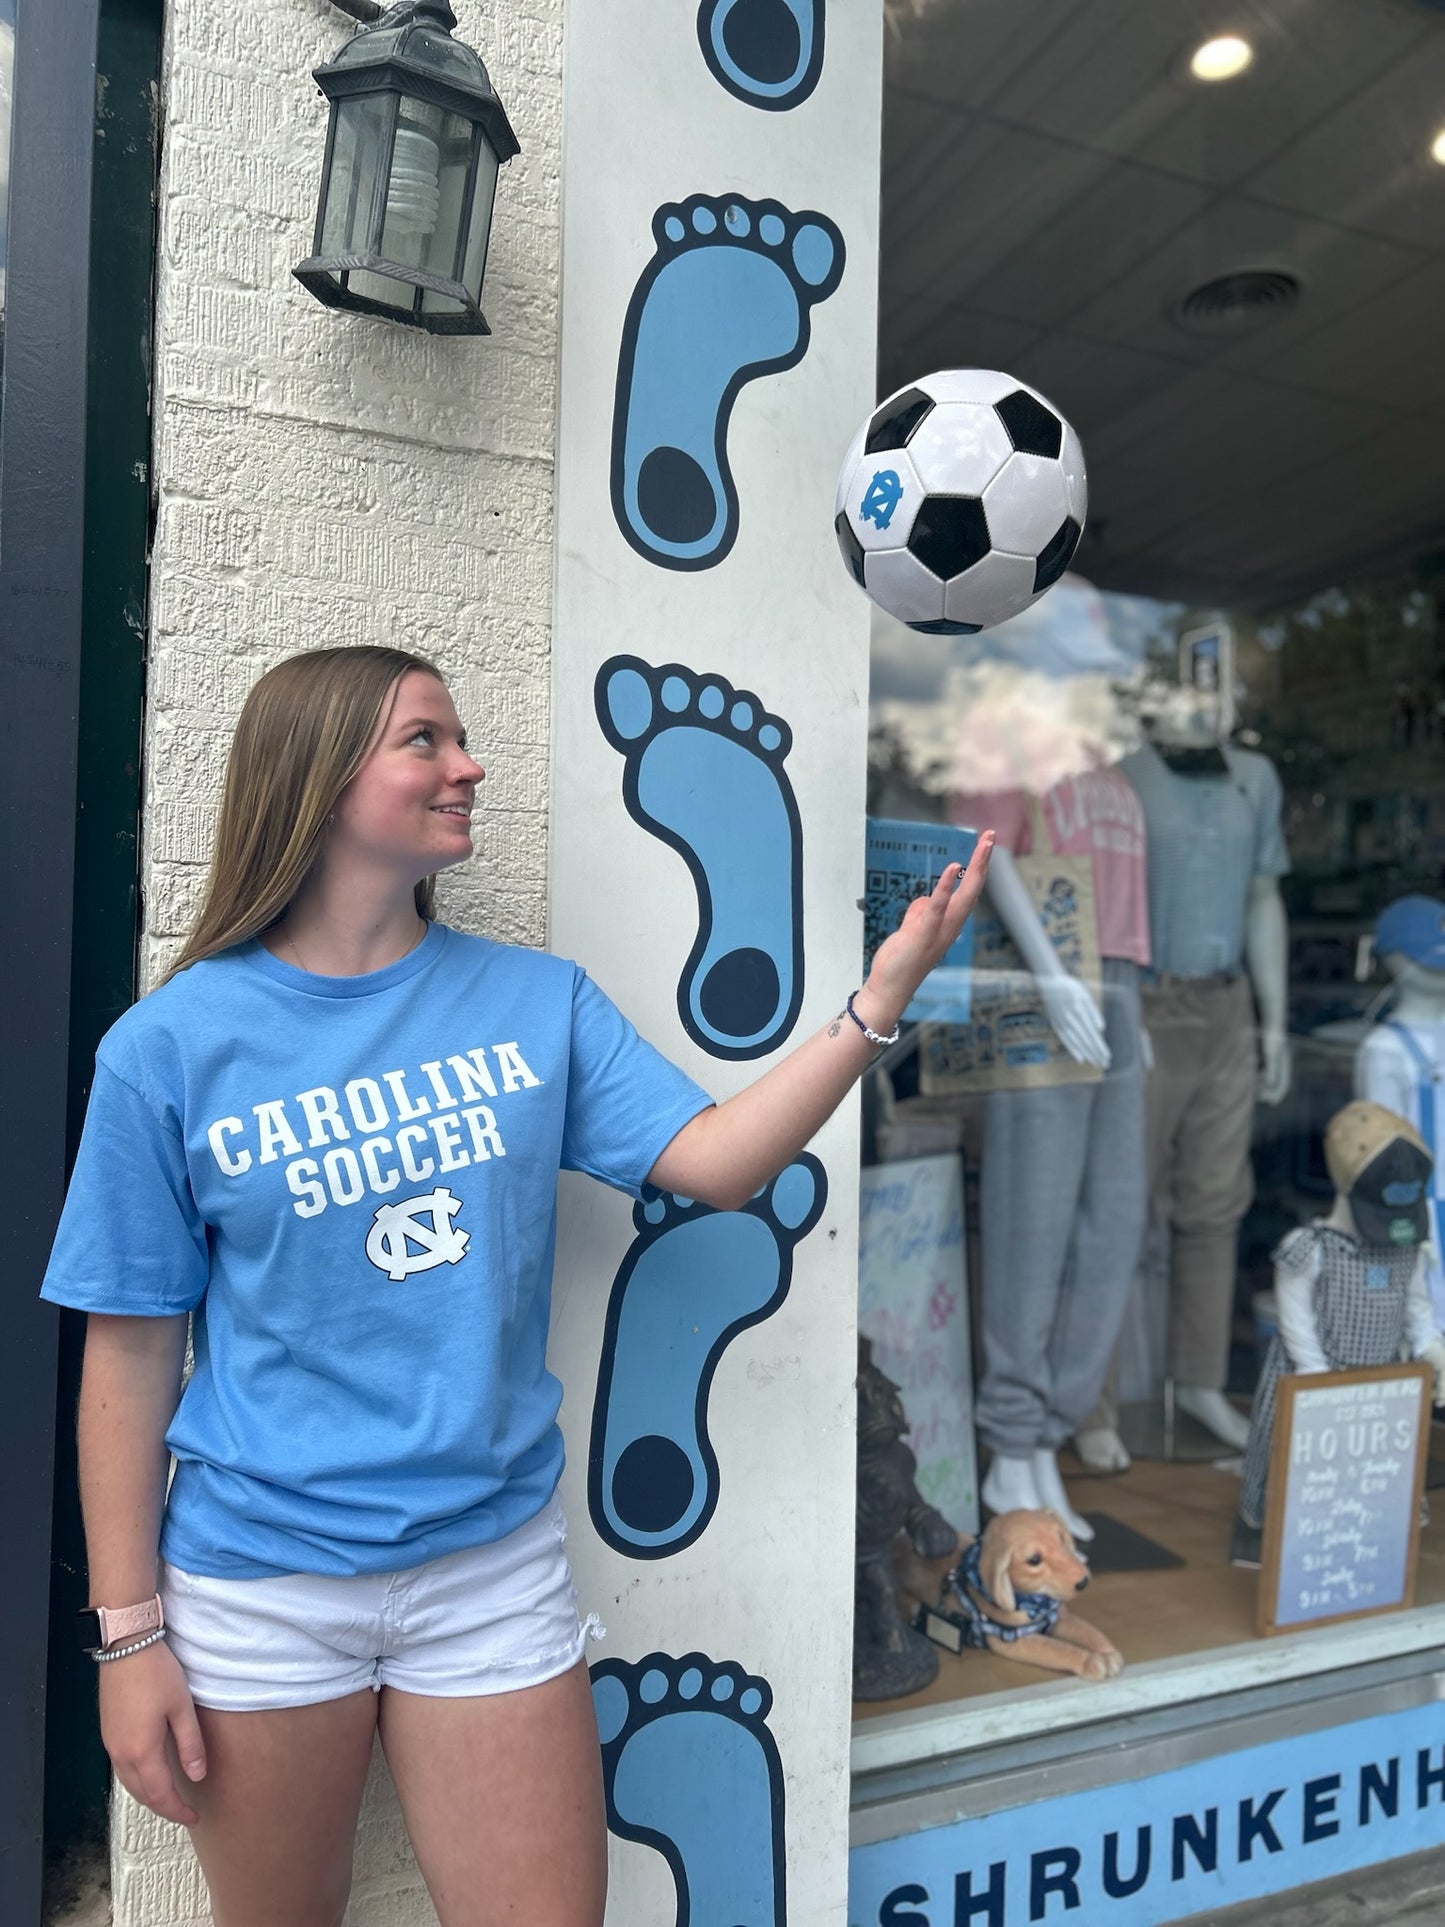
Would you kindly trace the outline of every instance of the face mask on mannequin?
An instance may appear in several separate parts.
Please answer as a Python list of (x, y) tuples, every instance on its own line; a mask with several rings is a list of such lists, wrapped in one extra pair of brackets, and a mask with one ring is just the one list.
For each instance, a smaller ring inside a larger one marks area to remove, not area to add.
[(1404, 1138), (1395, 1138), (1359, 1173), (1346, 1195), (1352, 1216), (1364, 1242), (1374, 1246), (1414, 1246), (1423, 1242), (1428, 1234), (1427, 1192), (1432, 1163), (1427, 1154)]
[(1337, 1210), (1343, 1204), (1361, 1242), (1376, 1248), (1409, 1248), (1423, 1243), (1429, 1235), (1429, 1188), (1434, 1162), (1419, 1137), (1406, 1121), (1378, 1104), (1356, 1100), (1332, 1118), (1324, 1136), (1326, 1164), (1337, 1195)]

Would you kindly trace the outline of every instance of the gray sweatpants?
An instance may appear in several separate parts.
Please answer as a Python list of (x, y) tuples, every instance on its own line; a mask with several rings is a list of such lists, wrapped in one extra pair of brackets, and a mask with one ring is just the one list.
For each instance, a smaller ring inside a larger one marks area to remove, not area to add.
[(992, 1093), (986, 1101), (980, 1203), (984, 1367), (977, 1408), (978, 1431), (992, 1450), (1011, 1455), (1060, 1446), (1091, 1412), (1100, 1391), (1126, 1307), (1143, 1235), (1146, 1214), (1145, 1085), (1137, 967), (1123, 960), (1103, 960), (1104, 1025), (1112, 1057), (1110, 1070), (1096, 1083)]

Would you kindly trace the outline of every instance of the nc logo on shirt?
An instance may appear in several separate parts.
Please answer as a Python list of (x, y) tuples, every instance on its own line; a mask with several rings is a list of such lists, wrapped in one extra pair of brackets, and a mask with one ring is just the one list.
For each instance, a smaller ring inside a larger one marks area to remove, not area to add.
[(379, 1207), (364, 1247), (369, 1261), (394, 1281), (402, 1281), (414, 1273), (430, 1270), (441, 1264), (457, 1264), (465, 1254), (471, 1235), (451, 1224), (463, 1202), (441, 1186), (428, 1194)]

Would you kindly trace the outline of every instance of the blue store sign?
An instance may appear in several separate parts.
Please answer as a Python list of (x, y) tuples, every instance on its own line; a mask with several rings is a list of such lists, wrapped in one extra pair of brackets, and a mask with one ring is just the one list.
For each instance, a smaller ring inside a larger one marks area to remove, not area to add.
[(1161, 1927), (1206, 1910), (1281, 1891), (1445, 1842), (1445, 1708), (1433, 1704), (1238, 1751), (1139, 1780), (1099, 1788), (859, 1848), (851, 1854), (849, 1927), (1016, 1927), (1072, 1919), (1088, 1927)]

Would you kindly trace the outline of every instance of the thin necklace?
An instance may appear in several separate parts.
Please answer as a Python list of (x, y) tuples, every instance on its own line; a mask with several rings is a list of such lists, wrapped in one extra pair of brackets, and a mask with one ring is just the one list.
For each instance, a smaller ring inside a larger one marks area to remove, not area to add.
[[(283, 929), (282, 934), (300, 969), (307, 974), (315, 974), (309, 970), (289, 929)], [(419, 919), (419, 930), (413, 941), (395, 962), (399, 962), (412, 953), (421, 943), (429, 926), (425, 919)]]

